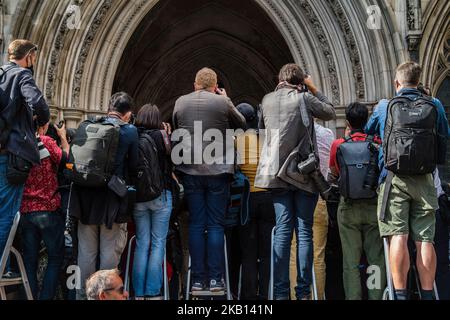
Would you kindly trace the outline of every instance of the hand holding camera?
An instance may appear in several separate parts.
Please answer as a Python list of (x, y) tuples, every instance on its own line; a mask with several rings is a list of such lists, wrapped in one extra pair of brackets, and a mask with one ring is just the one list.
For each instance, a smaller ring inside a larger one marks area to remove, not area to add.
[(216, 88), (216, 94), (227, 97), (227, 94), (225, 89), (223, 88)]
[(306, 75), (308, 76), (304, 79), (304, 84), (310, 92), (314, 95), (316, 95), (318, 91), (317, 87), (314, 84), (311, 76), (310, 75)]

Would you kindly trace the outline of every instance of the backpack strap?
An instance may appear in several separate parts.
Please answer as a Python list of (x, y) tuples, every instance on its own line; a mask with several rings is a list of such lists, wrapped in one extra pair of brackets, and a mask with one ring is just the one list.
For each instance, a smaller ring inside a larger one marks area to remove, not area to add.
[(367, 142), (375, 143), (373, 142), (375, 142), (374, 138), (375, 140), (375, 136), (373, 135), (367, 135), (366, 139), (364, 140)]
[(384, 222), (385, 221), (387, 206), (389, 195), (392, 185), (392, 181), (394, 176), (393, 172), (388, 170), (388, 173), (386, 178), (385, 183), (382, 201), (382, 204), (380, 212), (379, 221)]
[(160, 130), (161, 134), (163, 138), (164, 144), (166, 151), (166, 155), (170, 155), (171, 153), (171, 148), (172, 150), (170, 138), (165, 130)]

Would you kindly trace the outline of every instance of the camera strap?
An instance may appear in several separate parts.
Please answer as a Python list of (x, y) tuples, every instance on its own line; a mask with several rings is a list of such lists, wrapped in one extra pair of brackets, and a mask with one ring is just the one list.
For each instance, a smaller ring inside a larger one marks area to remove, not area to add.
[(310, 130), (309, 131), (310, 123), (309, 116), (307, 111), (305, 99), (305, 94), (301, 92), (300, 105), (300, 111), (302, 122), (306, 129), (308, 136), (312, 153), (316, 154), (316, 152)]

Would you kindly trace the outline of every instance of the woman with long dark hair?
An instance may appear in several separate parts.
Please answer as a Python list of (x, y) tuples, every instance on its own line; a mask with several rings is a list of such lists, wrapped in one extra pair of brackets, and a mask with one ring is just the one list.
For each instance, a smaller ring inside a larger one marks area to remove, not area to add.
[[(145, 202), (140, 202), (136, 203), (134, 214), (134, 218), (136, 225), (136, 245), (133, 268), (133, 273), (132, 277), (135, 294), (137, 300), (149, 299), (158, 299), (161, 295), (161, 290), (163, 282), (163, 271), (162, 267), (166, 245), (166, 241), (172, 209), (172, 194), (171, 190), (172, 168), (170, 157), (169, 141), (165, 126), (162, 121), (160, 112), (157, 106), (148, 104), (142, 107), (137, 116), (136, 121), (140, 137), (146, 135), (152, 139), (157, 150), (159, 168), (152, 168), (152, 170), (159, 170), (162, 174), (163, 191), (160, 196), (153, 200)], [(144, 139), (140, 139), (140, 149), (142, 143), (146, 143)]]

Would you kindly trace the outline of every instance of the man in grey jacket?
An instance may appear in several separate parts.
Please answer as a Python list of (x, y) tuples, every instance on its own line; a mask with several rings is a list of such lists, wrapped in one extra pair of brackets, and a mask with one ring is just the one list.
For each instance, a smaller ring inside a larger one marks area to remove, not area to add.
[[(223, 276), (224, 262), (224, 221), (230, 195), (230, 176), (234, 174), (235, 162), (233, 136), (227, 137), (226, 133), (228, 129), (246, 128), (245, 118), (240, 114), (226, 94), (225, 90), (217, 88), (217, 74), (209, 68), (204, 68), (197, 73), (195, 81), (195, 92), (181, 97), (176, 102), (173, 117), (173, 122), (176, 129), (172, 136), (172, 141), (180, 141), (174, 148), (172, 154), (172, 159), (182, 178), (190, 216), (189, 227), (189, 249), (192, 261), (192, 291), (203, 291), (206, 287), (208, 281), (210, 291), (217, 292), (224, 290)], [(207, 257), (207, 269), (205, 263), (205, 257)]]
[[(265, 130), (266, 134), (260, 161), (254, 186), (272, 190), (276, 219), (274, 246), (275, 263), (274, 282), (274, 299), (279, 300), (289, 300), (289, 270), (290, 246), (294, 228), (297, 236), (297, 299), (309, 299), (312, 275), (313, 249), (312, 235), (313, 215), (318, 199), (317, 187), (309, 176), (299, 176), (299, 179), (289, 179), (282, 175), (281, 169), (296, 149), (304, 161), (313, 150), (317, 150), (313, 117), (326, 121), (334, 119), (335, 115), (334, 107), (324, 95), (316, 87), (309, 76), (308, 78), (297, 64), (289, 64), (282, 67), (279, 76), (280, 83), (275, 91), (267, 95), (263, 100), (261, 110), (260, 128)], [(302, 98), (305, 103), (305, 110), (301, 111), (300, 104)]]

